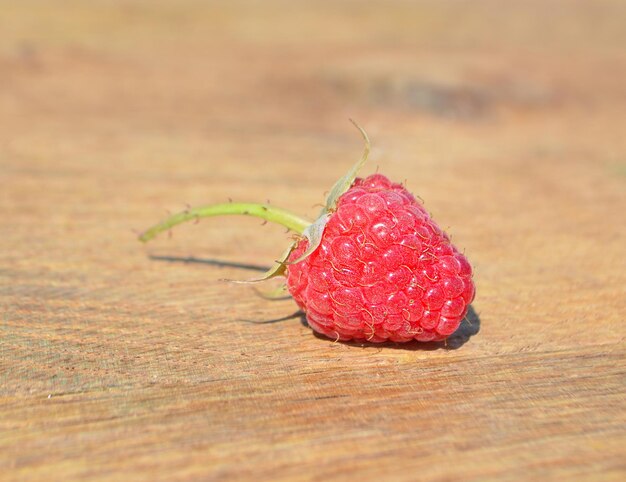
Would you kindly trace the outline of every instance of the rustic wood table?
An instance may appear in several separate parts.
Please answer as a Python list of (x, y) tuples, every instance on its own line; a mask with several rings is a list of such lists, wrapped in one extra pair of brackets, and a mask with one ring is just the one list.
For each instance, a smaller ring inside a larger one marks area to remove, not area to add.
[[(0, 478), (4, 481), (61, 480), (623, 480), (626, 476), (626, 370), (624, 337), (626, 250), (626, 7), (624, 1), (436, 2), (275, 2), (126, 1), (62, 2), (2, 2), (0, 10)], [(478, 290), (471, 318), (448, 344), (367, 345), (338, 343), (316, 336), (297, 318), (267, 324), (297, 311), (293, 300), (267, 301), (250, 287), (225, 283), (222, 278), (250, 278), (279, 255), (288, 239), (283, 229), (246, 218), (225, 218), (186, 225), (144, 247), (134, 234), (174, 210), (229, 199), (266, 201), (312, 217), (333, 181), (361, 155), (362, 141), (347, 118), (356, 118), (368, 131), (375, 147), (364, 175), (378, 170), (408, 184), (472, 261)]]

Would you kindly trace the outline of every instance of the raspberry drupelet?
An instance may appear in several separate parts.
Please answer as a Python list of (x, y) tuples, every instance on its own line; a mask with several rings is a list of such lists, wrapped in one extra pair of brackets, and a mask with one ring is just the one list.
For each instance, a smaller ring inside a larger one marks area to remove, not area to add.
[[(287, 268), (287, 286), (295, 301), (305, 313), (309, 324), (314, 330), (331, 338), (346, 340), (387, 341), (404, 342), (414, 339), (420, 341), (435, 341), (445, 339), (455, 331), (465, 316), (474, 296), (471, 266), (466, 259), (450, 242), (449, 238), (430, 217), (420, 203), (402, 185), (389, 181), (384, 175), (376, 174), (363, 179), (356, 179), (351, 188), (339, 198), (336, 209), (327, 222), (320, 245), (309, 257)], [(302, 239), (288, 259), (296, 260), (306, 249), (307, 239)]]
[(257, 282), (283, 275), (287, 278), (286, 288), (304, 313), (312, 330), (333, 339), (379, 342), (441, 341), (456, 331), (467, 312), (475, 293), (471, 266), (427, 212), (401, 184), (394, 183), (379, 173), (362, 179), (355, 176), (366, 160), (371, 146), (366, 134), (356, 123), (365, 141), (365, 153), (349, 172), (335, 183), (318, 218), (312, 222), (290, 212), (267, 204), (232, 202), (188, 209), (172, 216), (141, 234), (139, 239), (145, 242), (178, 224), (204, 217), (235, 214), (253, 216), (280, 224), (297, 233), (297, 238), (263, 277), (247, 282)]

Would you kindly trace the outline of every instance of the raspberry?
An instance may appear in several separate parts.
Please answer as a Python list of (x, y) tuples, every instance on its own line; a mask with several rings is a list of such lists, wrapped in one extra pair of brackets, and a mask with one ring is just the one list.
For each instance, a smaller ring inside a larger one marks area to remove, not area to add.
[[(393, 183), (383, 175), (376, 174), (363, 179), (356, 179), (351, 188), (339, 198), (335, 212), (329, 217), (320, 245), (311, 255), (287, 268), (287, 286), (295, 301), (306, 314), (309, 325), (316, 331), (333, 339), (406, 342), (410, 340), (435, 341), (444, 339), (456, 331), (475, 295), (469, 263), (410, 193), (400, 184)], [(296, 260), (306, 251), (308, 241), (303, 237), (288, 259)]]
[(264, 277), (249, 282), (261, 281), (285, 274), (287, 289), (306, 316), (310, 327), (317, 332), (333, 339), (377, 342), (437, 341), (445, 339), (456, 331), (466, 314), (475, 294), (471, 266), (427, 212), (405, 188), (378, 173), (365, 178), (356, 178), (357, 171), (364, 163), (369, 152), (369, 141), (364, 131), (358, 126), (365, 139), (366, 147), (363, 157), (347, 174), (336, 182), (318, 219), (312, 223), (284, 210), (268, 205), (245, 203), (218, 204), (188, 210), (174, 215), (143, 233), (139, 240), (146, 241), (180, 223), (205, 217), (228, 214), (244, 214), (279, 223), (300, 234), (298, 238)]

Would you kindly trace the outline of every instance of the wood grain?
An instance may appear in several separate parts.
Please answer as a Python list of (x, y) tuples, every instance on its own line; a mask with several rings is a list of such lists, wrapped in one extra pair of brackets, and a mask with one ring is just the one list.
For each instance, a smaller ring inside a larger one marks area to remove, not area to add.
[[(623, 480), (626, 475), (626, 369), (623, 322), (626, 311), (626, 137), (626, 6), (620, 1), (478, 2), (244, 2), (154, 1), (62, 2), (1, 2), (0, 27), (0, 479), (8, 481), (55, 480)], [(204, 220), (142, 247), (133, 234), (175, 210), (229, 199), (270, 202), (310, 216), (331, 184), (361, 154), (361, 140), (346, 118), (355, 117), (367, 129), (375, 147), (364, 174), (377, 169), (409, 185), (475, 265), (477, 289), (472, 325), (448, 345), (360, 345), (336, 343), (313, 335), (299, 319), (262, 324), (248, 322), (279, 319), (296, 311), (292, 300), (269, 302), (249, 288), (220, 282), (222, 278), (249, 278), (277, 257), (288, 240), (284, 230), (249, 219)]]

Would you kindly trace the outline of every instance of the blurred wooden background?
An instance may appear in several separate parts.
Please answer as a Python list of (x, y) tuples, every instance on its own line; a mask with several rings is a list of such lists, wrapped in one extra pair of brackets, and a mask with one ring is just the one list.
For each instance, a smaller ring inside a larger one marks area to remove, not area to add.
[[(0, 1), (0, 480), (101, 480), (623, 480), (626, 475), (625, 352), (624, 342), (626, 231), (626, 4), (622, 1), (378, 1), (229, 1)], [(346, 118), (355, 117), (370, 133), (375, 148), (364, 174), (377, 170), (408, 184), (474, 263), (478, 290), (471, 339), (443, 345), (357, 346), (320, 339), (298, 320), (256, 325), (241, 320), (272, 320), (295, 312), (293, 301), (264, 301), (251, 288), (222, 283), (221, 278), (246, 278), (278, 256), (287, 240), (284, 230), (249, 219), (207, 220), (183, 227), (144, 248), (133, 234), (175, 210), (228, 199), (266, 201), (313, 216), (325, 192), (362, 152), (361, 139)]]

